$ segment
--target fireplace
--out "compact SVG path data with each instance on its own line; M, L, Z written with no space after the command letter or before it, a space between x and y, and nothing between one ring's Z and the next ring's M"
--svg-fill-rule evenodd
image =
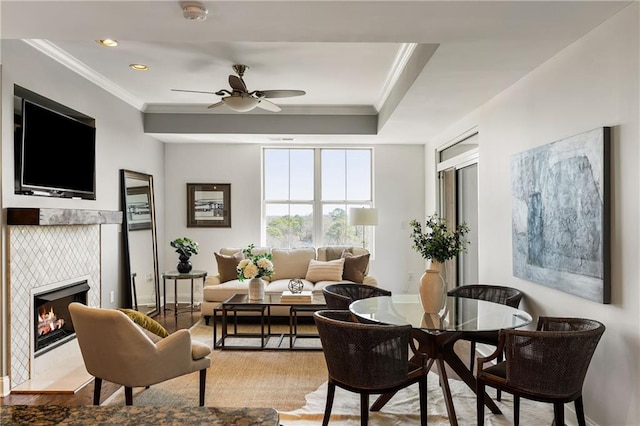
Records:
M88 281L84 280L33 295L34 316L33 320L34 352L34 358L74 338L75 332L68 308L69 304L73 302L87 303L87 295L90 288Z

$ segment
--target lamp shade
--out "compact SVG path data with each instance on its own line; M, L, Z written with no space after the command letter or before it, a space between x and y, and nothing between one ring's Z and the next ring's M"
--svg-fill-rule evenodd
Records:
M246 112L251 110L255 108L258 104L259 100L253 97L248 95L243 94L241 95L236 95L228 96L222 99L225 105L235 111L240 112Z
M377 213L377 209L373 208L350 208L349 215L349 225L366 225L373 226L377 225L378 221Z

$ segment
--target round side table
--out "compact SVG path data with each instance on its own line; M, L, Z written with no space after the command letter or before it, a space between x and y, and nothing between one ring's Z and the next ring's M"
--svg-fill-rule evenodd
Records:
M163 293L164 295L163 312L166 316L167 305L166 280L169 279L174 281L174 314L177 318L178 310L178 304L177 291L178 281L187 279L191 281L191 312L193 312L194 300L194 279L202 279L203 283L203 287L207 276L207 271L195 270L185 273L181 273L176 270L162 273L163 281Z

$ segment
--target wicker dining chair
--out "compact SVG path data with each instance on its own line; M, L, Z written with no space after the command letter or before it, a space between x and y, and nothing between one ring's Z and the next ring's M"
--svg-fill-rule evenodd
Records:
M524 295L524 293L517 289L503 286L477 284L456 287L448 292L448 295L466 298L489 301L506 305L517 309ZM471 345L470 354L470 364L469 369L473 372L476 347L476 343L482 343L496 346L498 342L498 331L492 331L486 332L468 333L463 340L469 340ZM500 357L498 361L503 360Z
M415 383L419 383L419 390L421 425L427 425L427 378L428 368L421 364L415 364L409 361L409 351L412 329L411 325L401 325L362 324L355 321L350 312L342 310L323 310L313 313L320 337L329 375L326 404L322 426L328 425L331 413L336 386L360 394L361 406L361 425L367 425L369 414L369 395L396 391Z
M564 425L564 403L574 402L579 425L586 426L582 396L582 387L592 356L605 329L603 324L594 320L577 318L540 317L536 331L512 329L501 330L497 350L487 357L478 358L477 373L477 395L484 395L485 386L491 386L514 395L514 424L519 426L519 409L520 397L554 404L555 425ZM479 426L484 425L484 398L477 398L477 417ZM483 368L485 364L495 359L504 351L505 361Z
M341 284L332 284L328 285L323 288L323 293L328 309L337 310L348 310L350 305L353 301L371 297L384 296L391 296L391 291L369 285L363 284L339 283Z

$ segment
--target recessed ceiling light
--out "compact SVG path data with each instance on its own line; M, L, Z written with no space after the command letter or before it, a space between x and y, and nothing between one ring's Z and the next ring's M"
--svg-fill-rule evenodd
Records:
M188 2L183 4L183 15L185 19L192 20L205 20L207 17L208 11L205 6L200 3L196 2Z
M97 42L106 47L114 47L118 46L118 41L113 39L102 39Z
M129 66L133 69L139 71L144 71L148 70L148 66L143 64L130 64Z

